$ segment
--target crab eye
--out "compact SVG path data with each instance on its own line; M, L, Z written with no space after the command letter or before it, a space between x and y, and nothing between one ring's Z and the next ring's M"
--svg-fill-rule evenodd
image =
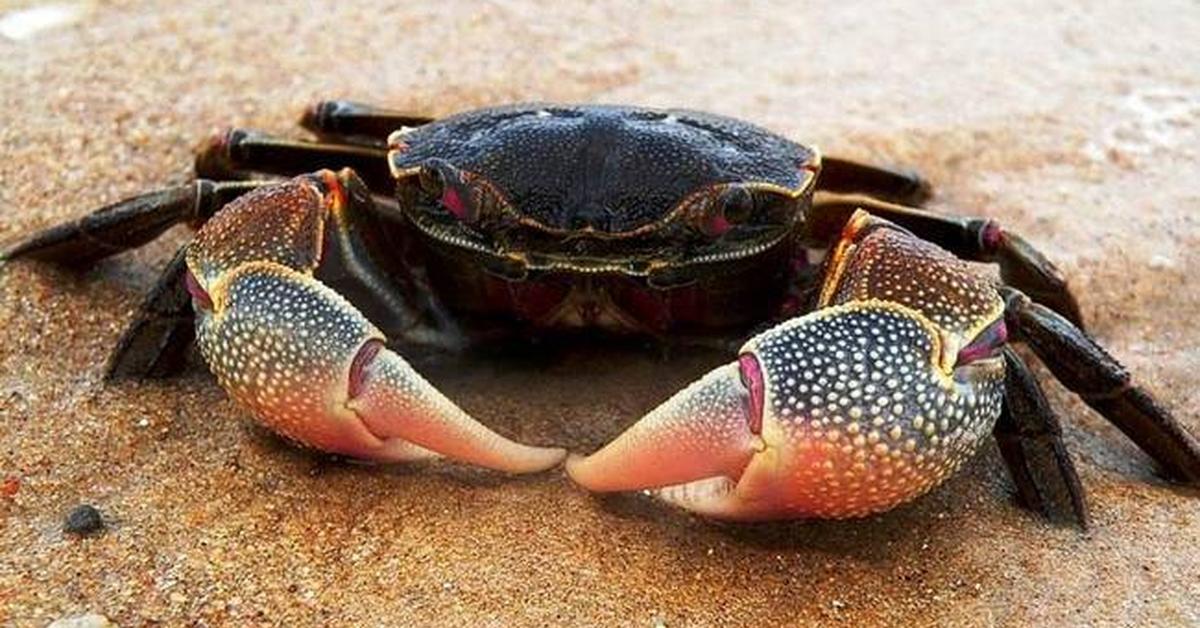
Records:
M424 167L419 170L418 183L423 194L430 200L438 200L442 196L445 185L445 181L444 176L440 170L432 167Z
M709 236L720 236L739 224L748 223L755 213L756 201L752 193L743 186L734 185L729 187L721 193L701 223L700 229Z
M739 224L747 222L752 217L755 207L755 200L752 194L742 186L732 186L721 196L721 214L728 223Z
M420 169L418 177L418 184L423 195L430 204L435 203L459 220L465 222L470 222L474 221L474 215L465 202L458 185L448 182L446 173L443 169L436 166L426 166Z

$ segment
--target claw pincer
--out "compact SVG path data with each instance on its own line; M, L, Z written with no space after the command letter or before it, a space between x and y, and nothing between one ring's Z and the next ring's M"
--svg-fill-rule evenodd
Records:
M820 302L813 312L780 324L745 343L738 362L719 367L651 412L615 441L589 457L568 460L568 473L585 488L602 491L647 489L664 500L705 515L734 519L809 517L855 517L883 511L923 494L953 473L991 431L1003 400L1004 365L993 353L1003 344L1003 304L994 288L954 257L882 220L859 214L850 222L830 257Z

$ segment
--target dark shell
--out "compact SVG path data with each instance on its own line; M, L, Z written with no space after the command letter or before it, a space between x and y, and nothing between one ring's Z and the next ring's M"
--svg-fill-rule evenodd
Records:
M562 106L527 104L470 111L415 128L402 137L408 149L392 153L392 168L405 171L439 158L460 169L483 176L499 188L518 212L548 227L562 229L592 228L611 233L630 231L665 216L690 192L720 182L763 182L795 190L802 182L800 167L814 158L813 150L751 124L722 116L683 110L664 110L602 105Z

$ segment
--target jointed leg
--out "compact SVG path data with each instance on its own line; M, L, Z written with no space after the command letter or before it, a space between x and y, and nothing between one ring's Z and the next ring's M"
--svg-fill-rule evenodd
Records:
M914 205L921 205L933 195L931 185L914 172L895 170L834 157L823 156L821 174L818 180L818 190L833 193L862 194L892 202Z
M1078 327L1083 328L1082 317L1077 301L1067 286L1066 278L1047 258L1020 236L1004 229L993 220L936 214L926 210L889 203L865 196L851 195L819 194L806 218L809 230L813 237L825 242L832 241L855 210L860 209L898 224L924 239L935 243L961 258L998 264L1005 283L1023 291L1068 319Z
M1025 363L1011 348L1004 348L1003 355L1006 365L1006 389L1004 406L993 431L1000 451L1016 487L1021 504L1056 521L1073 519L1085 530L1089 524L1089 516L1082 487L1072 461L1062 440L1061 428L1057 417Z
M112 204L74 221L49 228L25 238L0 254L3 259L35 259L81 268L103 258L145 244L179 222L201 225L228 202L264 184L260 182L218 182L202 179L190 184L141 195ZM165 377L178 372L183 367L194 336L192 307L184 285L184 259L186 246L181 248L160 275L111 354L106 367L106 377Z
M231 129L215 136L198 151L195 161L196 176L220 179L241 179L252 173L263 173L289 177L322 169L352 168L363 179L374 193L389 196L393 194L395 183L388 169L385 149L371 146L314 142L274 137L263 133L241 129Z
M185 222L200 226L229 202L259 187L288 185L269 181L214 181L202 179L190 184L126 199L71 222L33 234L2 252L5 260L32 258L79 268L104 257L144 244L175 224ZM418 345L460 349L464 339L438 305L418 290L401 297L363 256L362 228L340 229L327 245L331 253L322 273L367 311L372 320L395 338ZM106 377L165 377L176 373L185 365L187 352L193 338L193 312L184 283L185 268L182 249L163 271L110 356L106 370ZM366 189L356 180L345 187L363 213L346 219L355 222L368 219L375 205Z
M315 104L306 111L300 122L301 126L311 131L323 140L342 143L351 143L378 146L382 147L391 133L404 127L416 127L432 122L432 118L404 113L399 111L346 101L323 101Z
M262 183L244 180L254 173L274 174L288 177L321 169L354 168L376 194L390 196L394 189L381 141L392 129L426 123L429 119L347 102L328 101L314 106L304 117L301 124L337 143L309 142L276 138L261 133L234 129L214 137L198 151L195 163L197 182L133 197L94 211L83 218L45 229L0 250L0 260L28 258L49 261L74 267L84 267L104 257L145 244L181 221L199 224L231 200Z
M186 364L187 354L194 340L194 313L185 283L186 267L185 259L187 244L179 249L142 302L133 320L126 328L108 360L105 371L106 379L131 378L137 379L168 377L181 371Z
M1160 465L1171 478L1194 484L1200 483L1200 442L1181 425L1170 413L1141 388L1132 383L1130 373L1084 332L1048 308L1034 302L1017 290L1005 288L1006 318L1017 338L1027 343L1060 381L1089 405L1114 424Z
M263 184L258 182L223 182L201 179L193 183L132 197L104 207L76 220L42 230L16 242L0 251L0 260L32 259L51 262L75 268L82 268L111 255L140 246L152 240L174 225L184 222L200 224L233 199Z
M377 195L392 195L394 183L386 164L386 139L391 133L404 127L418 126L431 122L431 118L412 115L388 109L344 101L324 101L309 107L299 123L319 137L321 141L315 142L280 138L250 130L232 129L215 137L198 152L195 168L198 176L225 179L241 178L251 172L291 176L322 169L352 168Z

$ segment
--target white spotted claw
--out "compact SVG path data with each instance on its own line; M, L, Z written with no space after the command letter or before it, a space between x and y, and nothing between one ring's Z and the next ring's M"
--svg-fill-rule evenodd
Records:
M577 483L592 491L647 490L658 498L703 515L727 519L830 518L857 517L888 510L936 487L974 453L1001 413L1005 365L997 352L1006 340L1002 303L994 289L957 259L882 220L860 213L852 218L831 257L818 309L773 327L743 345L738 362L717 368L658 407L610 444L590 456L569 458L566 470Z
M207 223L189 249L187 284L196 311L197 343L222 387L267 427L304 445L357 458L387 462L419 460L438 456L512 473L538 472L559 464L567 454L563 449L528 446L507 439L478 423L436 389L399 356L385 347L385 336L348 301L312 275L321 260L326 229L345 228L335 223L344 206L346 176L324 172L256 190L232 203Z
M934 327L918 313L890 303L871 301L834 306L782 324L752 339L742 348L743 360L719 367L657 408L610 444L589 457L568 459L567 471L576 482L592 491L649 490L658 498L706 516L729 519L834 518L862 516L886 510L926 492L956 470L989 433L999 413L1003 386L1003 364L994 356L942 371L940 339ZM753 378L746 375L747 363L761 367L762 393L760 430L755 434Z

